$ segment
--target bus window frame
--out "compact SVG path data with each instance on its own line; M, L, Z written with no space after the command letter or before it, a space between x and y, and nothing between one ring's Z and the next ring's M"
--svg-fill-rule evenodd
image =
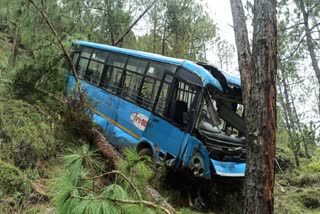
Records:
M141 96L141 91L143 86L143 82L145 78L145 75L148 69L149 69L150 61L144 58L134 57L136 56L127 55L127 60L125 66L123 70L123 75L122 91L120 95L120 97L130 102L132 102L140 107L144 107L139 104L139 99ZM130 73L141 76L140 84L139 84L137 93L135 98L132 98L132 100L130 100L121 94L125 91L123 91L124 88L123 88L126 78L127 72ZM129 59L133 59L142 60L146 61L146 66L142 74L136 71L133 71L127 68L127 67L129 60ZM125 92L127 92L126 90Z
M162 79L160 83L159 90L157 93L156 97L156 101L153 106L152 110L152 114L156 115L167 121L172 124L179 128L179 129L188 133L192 133L196 123L200 106L201 106L201 103L203 91L203 86L200 86L190 82L184 79L180 76L177 76L177 69L182 66L178 66L175 73L174 74L170 72L164 72ZM169 117L166 117L156 112L156 107L159 101L160 92L161 92L163 85L167 75L171 76L173 79L172 78L172 83L176 80L185 84L192 88L196 89L195 97L196 101L194 104L194 111L189 113L191 115L189 115L191 123L187 125L182 125L175 122ZM172 95L175 89L174 84L171 84L168 95L168 98L172 97ZM165 105L166 112L168 108L170 108L171 103L167 100L166 107Z
M116 52L105 50L102 51L104 51L108 53L108 54L104 62L103 61L104 66L102 74L104 73L105 69L109 69L110 67L115 68L122 69L123 73L121 75L119 83L117 86L117 92L113 91L112 92L109 88L110 79L109 78L108 82L104 88L101 84L101 81L102 75L101 75L100 79L100 83L97 85L92 83L84 78L78 78L80 79L86 82L86 83L97 87L108 92L117 96L120 98L135 104L151 112L154 104L156 101L152 103L150 103L151 108L148 108L140 104L139 97L141 97L141 90L143 86L144 81L146 77L154 79L160 81L159 90L160 88L162 78L151 77L147 75L146 74L149 68L150 68L150 64L153 63L161 64L173 66L175 67L175 71L170 74L175 74L179 66L172 64L140 57L134 56L135 55L124 54ZM138 94L136 97L135 101L130 100L125 98L121 93L123 89L123 85L125 80L124 73L128 70L129 72L138 73L127 69L126 70L127 63L128 65L129 58L145 60L147 61L147 64L143 74L142 75L142 79L139 88ZM87 72L89 66L91 61L92 60L102 63L103 62L92 59L92 53L93 54L95 50L100 50L102 49L97 48L89 47L81 45L80 47L77 47L77 52L80 54L76 64L76 69L78 74L78 65L80 61L81 58L86 59L88 60L88 64L86 69L85 72ZM108 65L107 62L111 54L126 56L126 60L123 68L118 67L116 66ZM82 51L83 53L84 48L87 48L91 50L90 55L90 57L85 57L81 56Z
M104 65L103 71L101 75L99 84L97 85L92 83L84 78L80 78L88 84L90 84L98 88L106 91L117 96L118 97L134 104L149 111L153 114L157 115L179 128L184 131L192 133L192 129L193 130L196 123L197 114L198 114L201 102L203 87L202 85L198 85L183 78L183 75L178 76L178 72L181 68L195 75L197 75L190 71L185 67L163 62L135 56L106 50L102 50L108 53L107 57L103 63ZM194 105L194 109L190 116L190 121L193 123L186 125L182 125L175 122L171 119L155 112L155 109L159 101L160 93L165 82L166 84L171 83L166 80L167 75L172 77L172 83L175 79L187 85L192 88L196 89L195 99L197 99ZM134 101L128 99L124 96L122 96L122 93L125 80L125 75L127 70L133 73L138 73L133 71L126 69L129 59L130 58L139 59L148 61L143 74L138 93ZM145 79L146 78L150 78L160 82L159 86L159 90L157 91L155 101L150 103L150 107L143 106L139 98L141 98L141 92ZM102 75L105 71L105 69L109 69L111 67L115 67L123 71L121 75L119 83L117 87L117 92L109 90L108 91L110 79L108 81L107 88L101 86L101 81ZM151 63L154 63L167 65L174 66L175 68L174 72L164 71L161 79L154 77L148 76L147 72L150 67ZM101 49L84 46L80 46L77 50L80 54L76 64L76 69L78 69L78 65L81 58L87 59L88 63L86 71L87 71L90 64L91 60L98 61L91 58L95 50L101 50ZM116 66L108 65L107 62L111 54L121 55L127 57L123 68L118 67ZM90 58L82 57L81 54L84 48L91 49ZM169 93L166 99L169 99L174 89L173 84L170 84ZM166 112L168 107L168 103L167 101L165 106ZM101 64L103 62L97 61Z

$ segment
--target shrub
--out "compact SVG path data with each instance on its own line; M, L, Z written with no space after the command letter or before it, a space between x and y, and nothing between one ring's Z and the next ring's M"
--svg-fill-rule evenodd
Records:
M306 165L305 170L306 171L312 173L320 173L320 162L318 161L314 161Z
M58 145L55 140L55 122L50 114L49 114L43 109L35 105L30 105L29 103L19 100L8 100L3 104L2 111L0 111L0 138L2 142L0 146L0 153L3 159L13 160L15 165L22 168L35 167L37 162L41 160L47 159L56 153Z
M14 166L10 164L0 160L0 191L3 193L8 193L21 192L23 189L25 184L25 180L22 173L19 169Z

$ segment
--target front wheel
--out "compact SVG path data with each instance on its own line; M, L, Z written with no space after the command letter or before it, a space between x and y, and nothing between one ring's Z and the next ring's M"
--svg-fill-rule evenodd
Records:
M138 152L139 156L147 156L151 158L152 160L153 158L153 151L149 148L144 148L142 149Z

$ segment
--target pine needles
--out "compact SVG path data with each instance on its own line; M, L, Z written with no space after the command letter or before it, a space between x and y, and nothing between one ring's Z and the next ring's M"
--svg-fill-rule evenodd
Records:
M104 163L100 158L99 154L96 149L92 148L85 144L81 146L69 149L67 154L62 157L64 169L52 180L51 191L52 201L57 209L58 213L82 213L91 214L99 213L103 214L116 213L152 213L159 212L172 213L167 208L149 201L147 197L142 193L152 175L152 170L143 163L141 158L134 151L126 150L127 160L122 160L118 165L118 169L102 173Z

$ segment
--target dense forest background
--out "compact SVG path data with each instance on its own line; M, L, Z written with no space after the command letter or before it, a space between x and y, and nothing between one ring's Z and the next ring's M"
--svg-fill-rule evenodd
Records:
M155 174L148 159L141 159L133 151L126 151L123 160L114 166L111 160L103 156L82 130L83 126L96 127L90 122L90 113L81 108L75 100L64 98L66 61L57 37L69 48L72 40L79 39L197 61L212 61L208 57L209 49L215 51L220 67L228 68L235 49L221 37L215 23L211 18L205 4L201 1L183 0L88 0L84 1L76 0L0 0L0 213L68 213L113 213L162 212L173 211L161 202L168 202L180 213L196 212L195 208L202 206L190 202L188 195L194 190L176 184L178 178L160 168ZM277 213L318 213L320 209L320 149L319 145L320 109L320 72L319 68L320 40L320 3L316 0L278 0L278 21L277 122L277 139L275 204ZM243 192L241 185L227 189L219 182L213 181L204 201L208 207L204 211L223 213L240 212L242 204ZM152 202L152 198L145 189L148 184L159 191L163 197L160 203ZM250 25L252 19L252 5L249 0L246 4L247 20ZM142 33L132 29L137 23L145 26Z

